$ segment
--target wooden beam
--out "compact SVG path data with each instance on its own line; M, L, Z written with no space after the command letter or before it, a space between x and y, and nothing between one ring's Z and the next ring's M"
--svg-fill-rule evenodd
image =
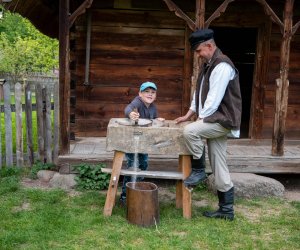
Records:
M293 26L292 31L292 35L294 35L299 27L300 25L300 21L299 21Z
M71 28L71 27L79 15L81 15L85 12L87 8L90 8L91 4L92 6L93 0L85 0L74 12L69 18L69 28Z
M278 24L282 33L283 33L283 24L279 17L278 17L272 9L267 3L265 0L255 0L260 3L264 8L265 13L270 16L271 20Z
M174 11L176 16L177 16L186 21L187 25L191 28L190 29L194 31L196 28L196 26L193 20L180 9L172 0L163 0L166 4L168 7L170 11Z
M59 3L59 87L60 125L60 154L68 154L70 149L70 142L69 138L70 126L70 101L69 103L70 95L70 82L69 59L69 0L60 0Z
M218 8L207 20L205 23L205 26L206 28L210 26L210 23L221 15L221 13L224 13L225 12L228 5L230 3L236 0L225 0Z
M288 74L289 68L290 48L290 44L292 36L293 8L294 0L286 0L284 14L284 21L283 38L281 46L280 61L280 78L276 80L277 85L276 92L276 96L275 111L273 131L272 144L272 155L276 155L281 156L284 154L284 140L285 132L288 101L288 93L289 85Z

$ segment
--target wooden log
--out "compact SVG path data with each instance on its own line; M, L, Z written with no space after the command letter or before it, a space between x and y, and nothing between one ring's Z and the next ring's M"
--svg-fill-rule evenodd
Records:
M23 142L22 123L22 86L20 83L16 83L15 86L15 107L16 127L16 164L18 167L22 167L23 165Z
M12 126L11 107L11 96L10 85L7 81L3 86L4 94L4 105L5 125L5 136L6 160L6 166L11 167L13 164L13 159L12 134Z
M69 60L70 54L69 47L70 49L69 39L70 35L69 26L70 23L69 18L70 8L69 4L70 0L61 0L59 3L59 59L59 81L60 113L60 151L61 154L69 154L70 144L69 136L70 130L70 102L69 104L70 96L70 79Z
M139 226L148 227L153 225L157 225L159 222L159 212L158 191L158 187L154 183L146 182L129 182L126 184L127 196L127 219L129 223L138 225Z
M30 85L28 82L25 87L25 107L26 123L27 141L27 153L29 158L29 162L30 166L32 166L34 162L34 155L33 144L32 125L32 95Z
M290 45L292 37L293 10L294 0L286 0L285 4L283 28L283 36L280 53L280 79L276 80L277 85L276 94L276 107L274 117L274 123L272 141L272 155L276 155L281 156L284 154L284 141L286 125L286 121L288 100L289 81L288 78L289 67L290 49Z
M58 163L59 144L59 85L57 81L54 86L54 92L53 96L54 100L54 128L53 149L53 163L56 164Z

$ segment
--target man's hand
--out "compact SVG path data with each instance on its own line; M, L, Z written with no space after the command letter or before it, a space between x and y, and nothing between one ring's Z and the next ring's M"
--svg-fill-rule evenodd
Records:
M194 112L190 109L186 114L185 116L179 117L175 119L176 123L177 124L182 122L187 121L196 113Z
M176 124L189 120L185 117L187 116L181 116L183 117L179 117L175 119Z

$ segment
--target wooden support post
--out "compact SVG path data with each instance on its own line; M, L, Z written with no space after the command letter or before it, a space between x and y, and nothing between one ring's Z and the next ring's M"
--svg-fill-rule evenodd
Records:
M111 216L113 207L115 203L115 199L117 192L118 184L120 173L122 166L123 159L124 157L124 153L119 151L115 151L113 161L111 177L109 186L108 190L103 214L106 216Z
M203 29L205 25L205 0L196 0L196 9L195 16L196 18L195 23L196 29ZM191 93L190 91L191 99L192 99L194 92L195 92L199 74L200 68L203 63L201 59L194 53L193 54L193 70L191 80Z
M294 0L286 0L284 14L284 20L283 38L281 46L280 63L280 79L276 79L276 97L274 123L273 129L272 146L272 155L282 156L284 153L284 141L286 120L288 103L288 91L289 87L288 74L289 67L290 47L291 37L292 39L293 8Z
M182 208L183 206L183 201L182 197L183 193L183 180L181 179L182 180L178 180L176 184L176 208ZM178 163L178 171L182 173L183 171L183 167L182 158L184 157L179 156Z
M70 142L69 138L70 128L70 82L69 59L69 12L69 0L60 0L59 3L59 59L59 86L60 118L60 154L68 154L70 149Z
M192 217L192 213L191 204L192 203L191 196L191 191L183 185L182 186L182 197L183 213L183 217L187 219L189 219ZM183 179L187 178L190 174L191 170L191 156L189 155L180 155L179 157L180 169L182 169L183 175Z

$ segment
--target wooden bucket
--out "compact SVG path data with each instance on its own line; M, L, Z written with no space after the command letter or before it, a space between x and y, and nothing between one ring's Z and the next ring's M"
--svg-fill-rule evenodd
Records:
M158 191L158 187L154 183L146 182L129 182L126 184L127 190L127 219L129 223L134 224L145 227L151 226L159 223L159 214Z

